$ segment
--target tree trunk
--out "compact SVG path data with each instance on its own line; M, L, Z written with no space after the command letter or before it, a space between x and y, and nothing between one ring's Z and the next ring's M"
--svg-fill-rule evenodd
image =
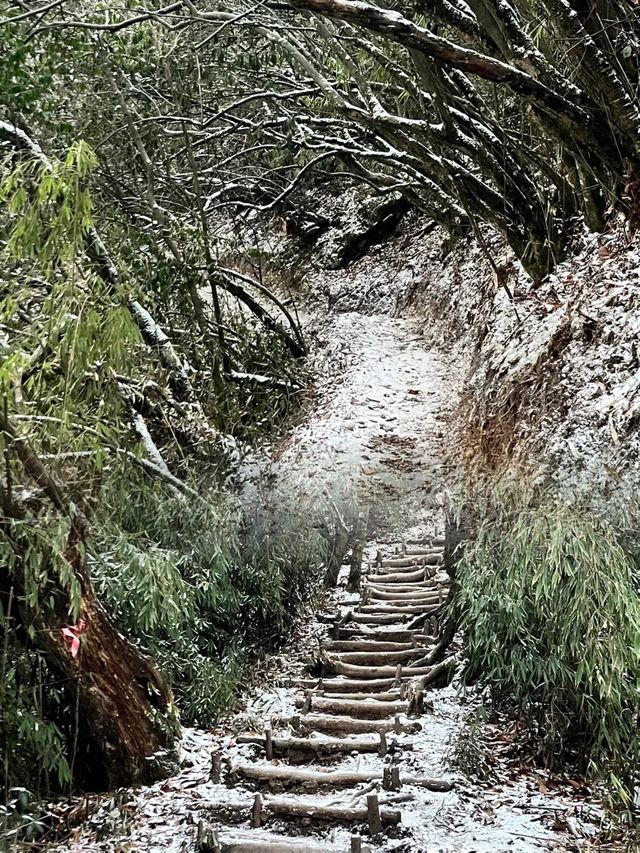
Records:
M86 563L85 546L90 530L87 516L82 508L73 506L61 481L47 469L25 439L18 433L7 415L0 410L0 429L7 441L7 450L19 460L26 476L40 487L59 515L68 519L69 530L62 553L52 553L47 563L47 576L37 581L37 597L33 596L34 575L28 564L30 541L21 531L30 517L8 494L4 495L4 513L0 527L14 554L8 580L19 603L19 613L14 612L16 636L27 644L32 636L51 668L68 688L76 711L75 754L70 757L76 783L87 789L98 790L149 781L166 774L174 759L172 749L179 732L171 689L156 668L152 659L117 632L96 597ZM68 625L77 591L80 598L76 625Z

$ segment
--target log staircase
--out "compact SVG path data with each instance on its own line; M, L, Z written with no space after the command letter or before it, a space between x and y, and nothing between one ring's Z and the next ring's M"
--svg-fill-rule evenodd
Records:
M440 625L449 591L449 580L442 568L444 541L436 536L391 547L386 554L379 551L366 567L352 559L347 588L359 592L358 600L324 615L327 629L318 654L319 676L296 680L295 713L265 720L263 731L237 735L235 745L250 745L254 751L252 761L237 761L222 749L212 757L212 782L226 782L230 795L207 811L207 820L198 823L197 853L357 853L378 848L388 837L407 837L408 830L402 830L403 805L413 800L415 790L449 791L455 783L447 778L429 778L402 766L413 748L411 737L425 725L429 704L424 698L429 686L452 675L454 663L440 637ZM349 829L343 846L310 836L307 827L317 824L327 830L341 824ZM223 828L240 820L252 828ZM417 850L426 849L408 835ZM276 822L277 832L268 830ZM342 766L350 756L349 767Z

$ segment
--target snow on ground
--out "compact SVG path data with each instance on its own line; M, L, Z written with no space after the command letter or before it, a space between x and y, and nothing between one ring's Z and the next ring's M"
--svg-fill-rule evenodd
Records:
M349 313L316 322L316 360L319 370L316 403L305 422L293 429L283 448L246 464L245 499L282 500L294 514L296 505L315 494L328 494L333 502L368 508L375 522L372 536L391 541L418 534L433 533L441 524L441 498L451 475L445 456L448 417L454 406L463 367L425 346L419 325L411 320ZM396 736L414 747L402 754L402 766L422 776L456 775L458 786L448 794L409 788L415 799L402 805L403 823L379 843L369 843L370 850L403 853L533 853L540 850L575 851L592 849L589 835L595 828L588 822L589 796L568 784L555 786L532 769L520 772L494 749L489 781L466 778L449 765L461 731L471 731L468 761L480 760L484 750L477 749L481 729L464 728L475 717L479 697L464 696L453 686L431 692L432 712L423 718L420 733ZM233 734L260 725L271 716L293 712L295 692L289 685L292 675L303 671L307 656L327 627L314 620L297 626L287 649L267 662L268 682L249 697L244 710L213 731L184 730L182 768L173 778L145 788L126 791L88 801L89 818L73 833L69 842L54 849L86 853L118 853L140 851L176 853L192 850L197 820L210 817L206 805L214 800L252 802L252 793L209 781L211 753L219 745L233 759L255 760L255 747L234 745ZM270 820L267 830L293 836L299 832L348 851L350 832L345 828ZM336 767L363 767L382 759L372 756L346 756ZM351 793L330 792L326 800L342 800ZM369 558L381 544L370 540L366 551ZM338 589L331 600L346 601L346 593ZM507 739L497 730L496 743Z
M331 314L319 324L317 318L307 319L307 334L314 340L317 381L317 403L310 418L293 430L284 446L270 458L256 457L246 465L247 492L256 478L274 483L269 493L260 492L260 501L276 501L285 508L322 500L323 495L351 515L359 508L370 511L370 527L405 529L432 515L434 508L441 506L450 464L445 461L447 419L455 403L456 391L463 376L459 365L448 365L446 358L425 347L421 324L411 319L395 319L385 315L364 316L358 313Z

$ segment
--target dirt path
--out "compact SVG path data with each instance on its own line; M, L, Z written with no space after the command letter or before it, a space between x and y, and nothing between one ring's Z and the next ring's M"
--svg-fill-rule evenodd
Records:
M457 390L462 380L462 365L448 365L446 357L425 348L421 325L415 320L349 313L332 315L318 330L310 320L306 328L316 339L317 404L311 417L293 432L283 448L273 458L256 460L247 470L248 481L272 484L259 492L259 502L299 510L301 503L315 504L328 494L336 505L352 515L356 508L365 508L370 514L370 529L399 532L419 523L436 524L449 471L445 458L447 418L455 404Z
M337 587L320 613L293 637L288 652L270 663L274 681L249 698L245 710L216 732L185 730L182 770L166 782L103 800L66 849L85 852L160 851L182 853L189 851L346 851L363 849L417 853L432 851L523 851L588 849L586 840L574 838L589 827L577 819L586 809L569 789L551 791L535 771L514 770L514 762L499 754L508 748L508 736L496 729L492 753L485 752L477 719L478 698L460 696L455 685L420 687L420 679L434 676L434 661L457 659L457 643L433 656L449 577L441 569L442 496L451 475L444 459L447 414L454 402L461 369L423 347L419 326L413 321L340 314L318 332L320 376L316 409L308 421L294 430L283 450L270 460L258 459L246 468L245 499L276 502L293 515L304 502L327 499L341 508L367 509L371 532L363 554L361 591L346 592L347 566L341 571ZM473 781L459 773L459 764L486 781ZM199 848L194 845L199 821L205 834Z

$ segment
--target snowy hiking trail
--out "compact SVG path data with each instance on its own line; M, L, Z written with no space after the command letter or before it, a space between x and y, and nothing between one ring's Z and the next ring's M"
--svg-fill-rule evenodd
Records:
M368 512L373 539L364 546L361 592L346 592L349 565L342 568L337 585L315 617L296 627L286 651L269 660L270 682L248 698L244 709L214 731L184 730L181 770L167 781L101 798L91 815L59 850L172 852L243 851L404 851L408 853L591 850L583 834L587 807L569 785L554 788L535 770L518 771L506 756L510 738L495 727L489 784L471 780L451 766L450 757L466 719L473 716L478 699L460 696L456 686L426 686L421 697L420 680L435 674L430 660L450 579L441 568L442 496L451 472L444 460L447 415L453 408L462 368L423 346L417 322L343 313L318 331L318 395L314 410L269 460L259 460L260 484L249 475L245 489L252 500L273 501L295 515L296 508L321 496L334 504ZM455 640L444 660L459 650Z

